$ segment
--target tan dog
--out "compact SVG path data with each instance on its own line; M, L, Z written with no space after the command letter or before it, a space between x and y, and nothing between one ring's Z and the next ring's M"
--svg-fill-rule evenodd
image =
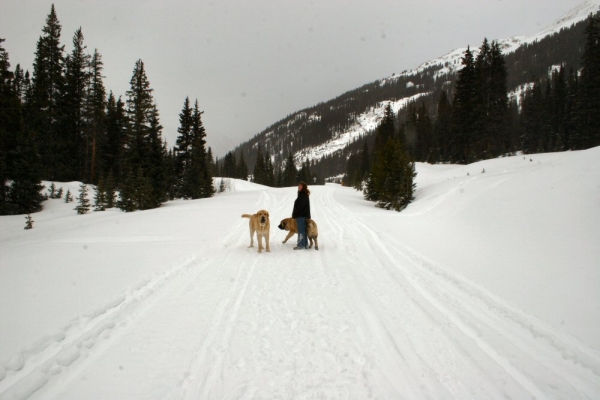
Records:
M313 219L308 219L306 228L307 236L310 242L309 248L312 248L314 239L315 249L317 250L319 249L318 244L318 228L316 223ZM286 237L282 243L286 243L293 235L298 233L296 220L292 218L284 218L278 227L283 230L289 231Z
M254 233L256 232L257 239L258 245L258 252L261 253L263 249L262 242L262 238L265 238L265 243L266 251L270 253L270 247L269 243L270 235L270 224L269 215L268 211L264 210L260 210L255 214L242 214L242 218L249 218L249 226L251 242L249 247L254 247Z

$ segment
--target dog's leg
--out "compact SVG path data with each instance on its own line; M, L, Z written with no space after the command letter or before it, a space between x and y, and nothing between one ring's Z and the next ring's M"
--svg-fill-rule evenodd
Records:
M270 232L267 232L265 236L266 247L266 251L269 252L270 252Z
M318 241L317 237L314 238L315 246L315 250L319 250Z
M289 231L286 237L282 243L286 243L295 233L290 231L290 233Z
M262 253L263 247L262 243L262 239L263 235L257 232L258 251L260 253Z
M250 236L251 242L249 246L247 247L254 247L254 243L253 245L254 239L254 231L251 227L250 230Z
M313 246L313 238L309 237L309 245L308 247L310 250Z

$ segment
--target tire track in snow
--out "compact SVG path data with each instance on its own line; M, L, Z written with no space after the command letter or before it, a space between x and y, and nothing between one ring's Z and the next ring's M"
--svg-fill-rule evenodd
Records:
M410 297L396 285L391 286L389 281L382 285L382 278L375 269L380 257L369 247L362 234L355 225L355 217L348 213L333 197L330 190L324 202L328 207L328 223L332 224L332 233L342 244L338 251L348 255L348 267L335 271L337 278L346 282L344 286L350 288L348 297L354 304L353 308L359 310L364 322L360 325L367 328L367 338L376 338L367 341L373 348L369 353L378 355L369 368L377 371L378 375L385 377L389 385L395 388L394 397L420 398L426 394L434 398L449 397L449 393L434 380L427 378L434 375L434 371L420 359L406 326L415 324L411 321L415 316L415 312L409 305ZM365 378L376 392L379 386L374 379L374 371L365 371ZM402 317L394 321L386 318L399 313ZM369 260L369 264L362 264L361 260Z
M160 296L151 297L140 306L143 312L137 311L130 328L109 343L103 346L106 353L97 352L86 359L78 369L72 372L58 385L43 392L45 398L58 398L68 390L72 389L71 384L79 382L89 374L102 373L102 364L106 362L106 358L111 358L114 366L120 362L120 356L115 360L115 348L120 348L132 354L133 358L128 361L131 366L137 363L153 363L157 354L168 358L180 356L182 349L190 354L194 349L193 344L188 341L204 322L200 315L213 316L218 304L212 302L215 293L222 293L223 286L230 287L230 283L236 280L227 272L223 273L222 265L233 264L234 252L225 252L222 257L214 258L210 256L215 248L221 248L234 235L241 235L236 226L231 225L225 235L208 244L212 249L206 249L208 256L203 256L204 251L197 253L195 262L196 266L177 277L176 281L170 284L160 291ZM164 392L164 383L181 383L180 374L171 374L172 380L167 379L154 388L163 394L153 394L150 398L166 398L172 391ZM163 326L179 327L164 332ZM157 349L158 353L154 355L148 349ZM182 361L182 369L189 359ZM110 395L108 388L104 395ZM204 312L198 313L201 308Z
M365 234L370 236L369 243L378 243L372 250L384 255L389 262L384 265L388 275L402 286L409 282L416 294L449 320L460 332L475 343L526 391L537 398L556 397L574 398L581 395L582 390L592 397L600 391L600 364L597 353L573 339L554 331L541 321L511 307L504 301L472 283L432 263L400 243L397 239L380 235L364 222L355 217L350 220ZM337 203L333 210L345 215L344 207L332 198L331 203ZM369 282L366 274L364 282Z
M0 382L0 400L26 399L49 383L57 376L65 373L73 374L82 360L94 356L95 350L115 336L119 330L131 324L160 298L159 294L179 278L184 278L199 266L194 256L179 264L140 283L133 289L93 312L75 319L61 331L53 335L49 335L12 358L19 359L19 365Z
M579 392L561 393L556 382L566 382L564 391L569 387L586 390L590 396L600 391L600 357L596 352L573 338L556 331L546 323L511 306L502 299L475 284L441 269L426 259L400 244L395 244L402 249L402 256L424 271L429 281L416 279L415 284L419 286L422 293L429 295L429 300L441 310L445 310L458 326L503 367L509 371L534 393L541 381L544 388L554 390L548 395L553 398L557 391L563 396L572 397L577 396ZM433 279L437 283L436 292L428 288ZM531 379L538 383L529 386ZM502 347L498 349L497 342L502 342ZM543 377L536 371L544 371ZM519 365L529 365L527 369ZM543 393L537 396L543 398Z
M213 390L218 387L219 378L223 370L225 353L236 321L237 315L251 279L258 260L255 258L249 267L243 264L238 266L238 272L235 279L235 283L217 307L209 329L192 359L187 375L182 384L183 393L177 398L194 399L206 399L215 397Z

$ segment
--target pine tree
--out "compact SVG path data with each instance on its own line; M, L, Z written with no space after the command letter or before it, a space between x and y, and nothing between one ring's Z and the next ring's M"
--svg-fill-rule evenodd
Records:
M391 106L388 102L384 110L384 115L382 120L378 126L375 136L375 151L381 150L386 144L388 139L395 136L395 131L394 114L392 110Z
M484 157L495 157L513 150L512 148L507 127L509 115L507 88L507 71L504 56L503 56L498 42L494 41L491 46L490 61L489 95L486 125L486 133L487 139L485 145L485 152Z
M124 157L126 152L126 141L127 119L124 104L120 98L116 100L112 92L108 95L107 104L105 134L105 140L100 143L102 158L102 167L100 174L106 176L110 174L114 175L115 182L118 183L125 173Z
M178 195L178 182L176 170L176 164L175 159L174 148L169 149L166 140L163 144L163 153L166 154L164 167L165 169L166 195L167 199L174 200Z
M134 212L137 208L134 198L135 196L135 177L132 170L130 168L127 173L123 177L119 186L119 198L117 202L117 207L121 210L125 212Z
M115 183L113 174L110 172L104 184L105 188L106 198L106 208L112 208L116 206L116 200Z
M521 130L522 134L521 139L521 148L524 152L529 154L547 151L547 144L545 140L545 135L548 130L547 121L545 114L544 98L540 82L538 80L533 86L525 95L522 101L522 110L520 120Z
M564 138L565 148L571 150L575 148L575 144L577 140L577 136L576 132L578 132L577 124L578 120L577 116L578 102L579 96L578 77L571 66L568 76L566 78L568 89L565 101L565 115Z
M87 129L85 115L86 100L89 83L89 71L90 57L87 52L81 27L75 33L73 39L73 50L67 57L65 61L65 84L58 103L59 130L57 134L56 151L58 174L58 179L65 181L78 180L88 180L88 175L85 170L87 156L84 133Z
M89 211L90 207L90 203L88 197L88 191L87 186L85 183L81 183L79 191L78 204L75 209L79 215L85 214Z
M437 118L434 124L433 132L435 147L434 151L435 157L434 155L435 162L442 162L449 161L449 141L448 139L451 133L452 111L452 107L449 101L446 90L442 90L437 105Z
M27 214L26 218L25 216L26 222L26 224L24 228L26 230L32 229L33 228L33 224L34 220L32 218L30 214Z
M360 186L355 186L357 190L362 190L364 182L367 178L370 173L370 169L371 163L370 154L368 144L365 140L361 154L361 168L360 166L361 176Z
M274 187L275 185L275 171L271 156L269 150L265 155L265 160L264 164L265 168L264 174L265 172L265 180L264 184L268 186Z
M417 155L416 159L422 161L432 163L434 157L433 153L435 148L433 130L433 124L426 106L423 102L417 110L416 130L417 136Z
M552 80L552 84L554 89L551 104L550 114L552 115L553 134L554 136L553 140L555 144L554 151L563 151L568 149L567 122L567 106L568 92L569 90L567 86L565 70L564 66L561 66L558 72L553 73Z
M254 166L253 173L253 182L258 183L263 185L266 180L266 171L265 160L262 154L261 146L259 144L257 151L256 161Z
M237 175L238 178L244 180L248 180L248 168L244 158L244 154L242 150L240 153L240 158L238 162ZM210 172L210 164L208 168Z
M149 209L156 208L154 191L150 179L144 175L143 169L139 166L134 182L134 199L133 197L135 208L138 210L145 210Z
M106 90L104 86L102 73L103 69L103 64L101 55L96 48L89 64L89 84L87 90L85 108L85 118L86 122L85 129L85 157L86 171L90 171L86 178L95 183L98 172L102 175L110 173L106 169L106 155L101 152L107 139L107 116L106 112L107 104Z
M13 81L13 76L9 69L10 68L9 55L1 44L5 40L0 38L0 215L5 215L9 213L8 200L8 185L12 178L14 169L10 154L14 152L16 145L16 132L20 132L21 111L19 98L15 89Z
M41 183L41 177L40 158L32 132L23 124L21 132L17 135L16 142L16 146L9 156L12 160L12 182L8 188L7 199L7 208L8 214L18 214L39 212L42 208L42 203L45 199L41 192L44 187Z
M377 128L375 134L375 145L370 172L363 192L367 200L375 201L379 207L401 211L414 199L413 193L415 188L414 179L416 175L413 163L401 143L400 138L406 136L396 134L393 116L391 109L387 109L385 117Z
M286 161L284 169L283 168L282 186L286 187L293 186L297 186L299 179L298 174L299 174L292 154L290 153Z
M146 157L148 153L148 139L151 128L151 120L154 108L152 93L154 91L150 87L142 60L138 60L135 65L132 77L130 81L131 88L127 92L127 111L128 121L126 147L126 160L128 167L135 169L147 167L149 161Z
M5 40L0 38L0 215L28 213L41 210L44 197L39 191L42 190L40 158L36 144L35 136L23 118L23 109L19 92L19 67L14 74L10 71L9 55L1 44Z
M60 146L59 129L58 122L60 101L64 91L65 82L64 71L65 67L64 46L60 46L61 26L57 17L54 5L52 5L43 30L43 34L38 41L33 68L31 95L29 101L28 113L26 117L35 133L36 140L43 164L41 169L45 172L46 179L54 180L58 178L60 168L59 152Z
M177 140L177 152L178 156L177 167L180 184L180 195L184 198L196 199L206 197L211 197L214 193L214 189L212 183L212 176L207 158L206 143L205 139L206 133L201 120L202 113L199 108L198 101L196 100L193 110L190 106L189 99L186 97L183 110L180 114L180 127L178 131L180 135ZM236 171L235 161L233 161L228 176L235 177Z
M23 103L25 100L25 95L26 89L25 78L24 73L19 64L17 64L14 72L12 82L14 91L18 99ZM0 53L4 52L4 48L3 50L0 44ZM4 58L1 54L0 59ZM0 39L0 43L4 40ZM8 58L5 59L8 61ZM0 69L2 68L0 65Z
M186 96L183 108L179 116L180 125L177 130L179 134L176 140L176 147L175 152L176 156L175 163L176 173L178 184L178 196L185 198L189 198L189 189L184 181L184 177L191 164L192 126L192 107L191 109L189 98Z
M73 198L69 189L68 189L65 195L65 203L68 203L73 201Z
M582 62L580 91L579 110L578 110L580 125L582 131L579 138L578 148L582 149L586 149L600 144L600 13L588 16L588 24L585 31L586 37L585 47L582 56Z
M128 169L137 171L132 189L134 193L134 204L140 209L146 209L159 207L162 201L166 200L166 185L164 165L164 159L166 155L163 151L161 131L162 127L159 121L158 111L152 99L152 90L146 75L143 62L138 60L135 66L133 75L130 82L131 88L127 93L128 98L127 103L128 125L125 152L125 162Z
M198 198L207 198L213 196L215 192L212 181L212 176L207 158L206 141L206 132L201 119L202 112L199 108L198 100L196 100L192 117L192 135L193 139L192 144L192 167L199 177L199 189Z
M310 184L313 182L311 178L312 178L312 174L310 169L310 165L309 161L306 159L301 163L301 168L298 172L298 181L302 181L306 183Z
M234 151L230 151L224 156L221 171L221 175L224 177L231 177L233 178L237 176L237 163L235 153Z
M284 186L283 181L284 181L283 174L283 169L281 164L276 167L275 178L275 187L282 187Z
M207 163L209 167L210 175L214 177L219 175L218 172L217 164L214 158L212 151L213 150L209 147L207 150Z
M397 139L389 138L381 156L384 161L386 172L383 178L381 193L378 205L383 208L397 211L401 211L414 200L414 192L416 185L414 182L416 175L414 164L410 160L408 155L402 148L401 142Z
M378 201L380 197L386 172L385 169L385 161L383 157L383 153L388 141L395 136L395 127L394 116L390 105L388 104L385 109L384 116L382 120L376 129L375 134L375 146L373 152L369 177L367 178L365 187L363 191L366 199L372 201Z
M54 182L52 182L49 189L48 188L49 198L51 199L55 199L56 197L56 187Z
M104 182L104 179L101 178L98 183L94 188L95 193L94 198L94 211L105 211L107 207L107 201L106 190Z
M466 163L471 162L474 158L471 148L471 141L476 135L476 123L477 123L475 102L477 97L476 92L477 91L475 65L473 55L468 47L462 59L463 68L459 71L455 89L453 104L452 127L452 133L449 145L450 148L449 161L456 163Z
M161 203L167 200L167 186L165 166L166 153L162 140L162 126L159 121L159 115L156 106L154 106L150 118L150 128L148 138L148 149L147 160L148 164L143 168L144 172L152 189L152 196L149 203L149 208L155 208L160 207Z

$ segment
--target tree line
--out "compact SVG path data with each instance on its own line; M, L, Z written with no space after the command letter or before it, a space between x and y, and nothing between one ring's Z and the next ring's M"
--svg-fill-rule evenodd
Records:
M323 184L324 180L311 170L311 163L307 160L303 161L299 170L296 166L294 158L290 152L284 163L280 163L277 167L274 163L269 151L263 152L261 145L258 145L252 174L249 174L249 170L242 151L238 160L234 151L228 152L222 160L217 160L216 165L216 172L218 176L248 180L260 184L273 187L284 187L295 186L301 181L311 184Z
M349 154L344 182L363 192L366 199L377 202L379 206L400 211L413 199L414 181L414 161L465 164L496 157L514 154L518 151L529 153L586 149L600 145L600 13L588 17L585 47L582 55L580 71L566 70L566 65L558 65L547 77L533 78L520 97L509 100L507 89L507 73L504 57L497 42L489 43L485 38L475 58L469 47L462 58L462 68L458 74L452 102L444 89L440 94L434 119L425 104L411 104L402 115L394 115L388 105L383 119L375 131L375 144L371 152L365 140L364 147Z
M206 134L201 118L202 113L197 101L192 105L186 97L181 113L176 146L169 148L163 139L159 113L142 59L136 61L125 100L105 90L102 57L96 48L90 56L80 27L72 38L72 51L67 55L61 41L61 26L53 4L36 46L32 74L17 65L13 72L10 68L9 55L0 42L0 215L37 212L42 208L41 181L79 181L103 186L106 190L119 193L118 207L125 211L133 211L158 207L167 200L176 198L193 199L213 196L214 192L212 178L215 167L211 149L206 147Z
M464 164L500 156L514 154L518 151L534 153L585 149L600 145L600 14L589 17L586 32L587 38L581 61L581 70L576 70L564 64L554 66L549 73L541 77L531 77L530 84L523 85L521 95L508 99L506 79L506 66L497 44L484 41L476 58L468 48L462 59L463 68L459 71L452 99L442 90L435 111L436 119L431 117L432 113L423 105L412 104L400 119L403 124L409 153L418 161L434 163L439 162Z

